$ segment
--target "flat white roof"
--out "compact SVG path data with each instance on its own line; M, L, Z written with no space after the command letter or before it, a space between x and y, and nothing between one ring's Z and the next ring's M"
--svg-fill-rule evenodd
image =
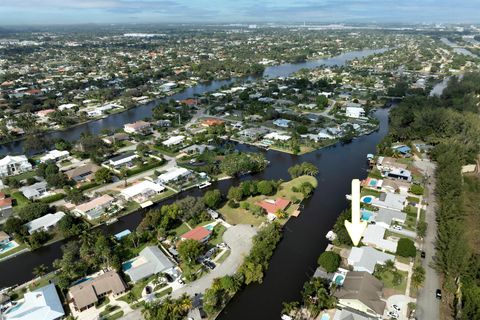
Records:
M188 169L180 167L176 167L167 172L163 174L159 175L158 179L163 182L166 182L177 179L178 178L191 172Z
M146 180L143 181L122 190L121 193L124 197L131 198L143 193L149 190L152 190L156 192L160 192L164 190L166 188L165 187L153 182Z
M59 220L60 220L65 216L65 212L57 212L53 214L50 213L31 221L24 225L27 227L30 234L41 228L48 228L57 224Z

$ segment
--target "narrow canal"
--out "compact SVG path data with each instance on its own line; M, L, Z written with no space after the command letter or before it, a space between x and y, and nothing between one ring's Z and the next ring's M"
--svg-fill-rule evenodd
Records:
M221 315L219 319L279 319L282 301L298 300L303 283L314 273L317 258L327 245L325 235L331 228L340 212L348 206L344 196L349 192L350 180L354 178L364 178L367 174L366 154L375 152L376 145L388 131L388 110L380 109L374 115L381 121L379 130L367 136L360 137L345 145L339 144L301 156L290 155L274 151L259 150L251 146L239 145L238 149L247 151L264 152L270 163L266 170L254 176L246 176L241 179L289 179L287 169L292 165L306 161L314 163L320 168L319 185L313 195L305 204L305 208L300 217L291 219L285 227L284 237L276 250L262 284L249 286L237 295ZM31 279L34 267L43 264L50 266L55 259L60 258L63 241L26 253L0 263L0 288L22 283ZM147 117L151 114L152 106L141 107L97 121L61 134L64 138L73 139L88 127L97 133L101 130L100 122L106 121L117 127L124 123ZM371 54L379 51L368 50L360 52L354 52L333 58L300 64L282 65L265 69L265 76L286 76L299 69L321 65L340 65L351 59ZM127 229L135 229L145 214L142 210L121 218L112 225L99 227L105 232L111 234ZM230 186L238 184L239 180L225 180L212 185L212 188L219 188L225 193ZM204 190L193 189L178 196L180 198L189 195L202 195ZM227 82L216 82L202 88L206 91L214 90ZM191 87L190 94L172 97L176 99L191 96L196 89ZM175 197L156 206L176 201ZM143 115L138 113L143 110Z

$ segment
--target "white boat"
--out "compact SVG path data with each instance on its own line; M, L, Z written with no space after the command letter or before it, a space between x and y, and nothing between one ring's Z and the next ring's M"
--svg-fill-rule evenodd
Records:
M352 200L352 196L350 194L346 194L345 196L347 200Z
M109 225L114 223L118 221L118 218L111 218L113 219L108 219L110 220L106 221L106 225Z
M205 182L204 182L198 185L199 189L202 189L207 187L211 185L212 184L208 181L207 181Z

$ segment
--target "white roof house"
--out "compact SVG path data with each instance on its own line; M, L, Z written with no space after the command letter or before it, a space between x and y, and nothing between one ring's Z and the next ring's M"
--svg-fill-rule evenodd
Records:
M124 271L130 278L134 283L149 276L163 272L169 271L173 269L175 265L168 258L157 246L148 246L141 251L137 257L127 263L123 264Z
M179 144L183 142L185 138L185 136L181 135L177 136L173 136L166 140L161 143L166 146L171 146Z
M145 201L149 197L155 194L157 194L165 190L165 187L156 183L146 180L143 181L122 190L121 195L127 200L133 200L141 202Z
M397 248L397 242L395 242L390 240L384 239L386 229L380 226L376 225L369 224L363 235L363 239L362 242L367 245L372 246L378 249L387 251L395 253Z
M8 155L0 160L0 177L15 175L20 174L32 170L32 166L25 155L13 156Z
M365 110L361 107L346 107L345 112L346 112L346 116L352 118L357 118L364 117L365 115Z
M51 228L55 226L65 215L65 213L63 212L57 212L53 214L51 213L50 213L29 222L25 224L28 230L29 234L33 234L34 232L42 230L47 231Z
M159 175L158 180L161 183L168 183L168 182L177 180L180 178L185 177L191 174L191 171L185 168L180 167L177 167L173 168L169 171L163 174Z
M393 193L382 193L379 198L374 198L371 203L372 205L380 208L384 208L393 210L402 211L405 206L407 202L407 196Z
M362 247L352 247L350 254L348 258L348 264L352 266L354 271L365 271L371 274L375 271L375 266L378 264L385 264L386 261L390 260L394 261L395 257L394 255L389 254L382 252L370 247L364 246Z
M69 104L63 104L58 106L58 110L62 111L64 110L71 109L77 106L78 105L71 103L67 103Z
M47 195L47 182L43 181L35 183L29 186L25 186L20 188L19 191L21 191L26 198L31 199L29 200L34 199L42 197L46 195Z
M50 151L49 152L40 158L40 162L44 163L50 161L58 161L67 158L70 154L69 152L65 150L61 151L55 149Z
M74 210L74 212L80 215L85 216L88 220L92 220L100 217L110 205L114 202L114 198L108 195L103 195L92 200L88 202L77 206Z
M15 308L3 315L7 320L54 320L61 319L65 314L56 289L54 284L50 284L33 291L25 293L24 298L24 302L17 304L18 308Z
M267 134L262 138L267 139L282 141L287 141L291 139L291 136L289 135L283 134L276 132L272 132Z
M392 222L394 222L405 223L406 217L406 213L400 211L383 208L379 208L379 210L375 212L375 220L376 224L387 229L391 226Z
M132 152L131 153L127 152L114 157L109 159L108 162L108 164L114 167L118 167L126 164L131 162L139 156Z

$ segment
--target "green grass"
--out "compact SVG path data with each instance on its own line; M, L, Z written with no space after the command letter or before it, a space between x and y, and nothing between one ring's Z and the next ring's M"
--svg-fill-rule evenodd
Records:
M218 224L214 227L212 235L208 242L210 245L214 246L222 242L223 242L223 235L226 230L226 227L221 224Z
M410 196L408 198L407 196L407 201L410 202L420 203L420 199L416 197Z
M416 218L417 214L417 208L412 206L407 206L404 210L405 213L407 213L407 215L415 216Z
M167 295L168 294L169 294L174 290L170 287L166 289L158 292L156 293L155 294L155 298L157 298L158 299L163 297Z
M181 225L173 230L177 236L180 236L189 231L190 229L187 225L186 223L182 223Z
M102 308L102 307L107 305L111 302L110 301L108 297L104 297L102 298L97 302L96 307L98 309ZM98 303L99 302L101 303Z
M361 197L366 196L368 195L373 196L378 198L380 196L381 192L365 188L362 188L361 193Z
M229 251L231 250L228 250L224 252L216 261L217 264L221 264L222 263L227 259L231 252Z
M114 311L119 309L120 307L116 305L114 306L107 306L104 311L100 312L99 316L102 317L103 317Z
M21 207L31 202L19 191L18 191L11 194L11 197L16 200L16 207Z
M105 320L115 320L120 318L123 317L124 313L124 311L120 311L118 312L117 312L105 318Z
M159 202L176 194L177 193L172 190L168 189L161 193L151 198L151 201L155 203L155 202Z
M299 188L302 183L307 182L311 183L315 188L318 183L315 177L309 176L302 176L281 184L276 194L269 196L260 195L253 197L249 197L241 202L247 201L252 205L265 199L275 199L281 197L294 201L299 201L304 199L304 195L300 192L295 192L291 189L295 187ZM234 225L237 224L242 224L259 225L266 220L266 215L254 216L250 211L240 208L232 208L225 204L222 208L218 210L225 218L227 222ZM288 212L291 213L293 206L290 206Z
M18 252L27 248L27 245L25 244L20 244L19 242L19 246L6 252L2 254L0 254L0 259L4 258L13 254L18 253Z
M394 284L393 281L393 272L391 271L385 271L379 274L380 280L384 283L384 287L387 288L393 289L398 292L402 294L404 294L406 289L408 272L407 274L407 272L397 270L397 272L401 274L401 280L400 284Z
M19 181L24 180L29 178L33 178L36 174L36 172L34 171L30 171L17 175L11 177L14 178Z
M415 217L411 215L407 215L407 217L404 226L405 224L405 227L411 230L415 230L416 228L416 217Z

